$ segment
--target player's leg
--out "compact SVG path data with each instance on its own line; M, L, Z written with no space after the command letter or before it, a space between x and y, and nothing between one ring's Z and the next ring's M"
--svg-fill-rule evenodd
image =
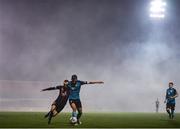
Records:
M50 111L43 117L46 118L49 116L50 112Z
M55 109L51 112L53 112L53 117L55 117L58 113L56 109Z
M78 111L77 120L78 124L81 124L82 122L81 123L80 119L82 115L82 105L80 100L79 99L76 103L76 106Z
M52 117L56 115L57 115L56 106L54 102L51 107L51 111L49 113L48 120L48 124L52 123L51 122Z
M166 106L166 110L169 116L169 118L171 118L171 114L170 109L171 109L169 104L167 102Z
M47 118L55 108L53 105L56 103L54 102L51 106L51 110L43 117Z
M77 119L77 112L76 114L77 108L75 102L72 100L69 101L70 105L70 106L72 110L72 117L76 117Z
M158 107L156 105L156 113L158 113Z
M170 119L171 117L171 115L170 108L166 108L166 110L169 116Z
M157 113L159 113L159 105L157 108Z
M82 115L82 108L78 108L77 123L79 124L83 124L82 123L80 120L80 119Z
M175 105L176 104L172 104L171 107L171 119L175 118L174 117Z

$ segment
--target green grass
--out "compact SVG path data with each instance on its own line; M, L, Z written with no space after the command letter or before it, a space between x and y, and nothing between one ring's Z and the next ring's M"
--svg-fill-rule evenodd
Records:
M161 113L157 114L153 113L84 113L81 120L82 120L82 125L74 126L77 128L129 128L180 128L180 114L176 114L176 116L174 120L169 120L166 113ZM52 119L52 121L51 125L47 125L47 119L43 118L45 113L35 112L0 112L0 128L52 128L70 128L75 127L69 124L70 113L62 113Z

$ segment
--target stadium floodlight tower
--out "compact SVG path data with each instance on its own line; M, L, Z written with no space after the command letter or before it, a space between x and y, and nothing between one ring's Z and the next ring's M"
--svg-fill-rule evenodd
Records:
M152 18L156 18L161 19L165 18L166 4L165 0L151 0L150 7L150 17Z

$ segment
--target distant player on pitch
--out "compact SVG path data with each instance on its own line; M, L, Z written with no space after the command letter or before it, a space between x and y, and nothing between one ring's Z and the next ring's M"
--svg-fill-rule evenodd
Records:
M72 109L72 117L70 118L74 119L73 122L74 120L73 124L76 125L81 124L80 119L80 118L82 114L82 105L80 99L80 94L79 96L80 90L82 85L89 84L101 84L105 82L99 81L91 81L93 82L82 81L78 80L78 79L77 75L72 75L71 80L70 82L69 80L68 86L70 91L69 100L70 105ZM78 115L77 113L78 110Z
M173 119L174 117L175 103L176 105L175 100L175 98L178 97L178 93L175 88L173 88L174 83L173 82L169 82L169 87L166 92L166 94L165 101L164 101L166 104L166 110L168 114L170 119Z
M51 109L45 116L46 119L48 116L48 124L52 123L51 122L52 117L55 117L58 113L62 111L66 104L69 96L69 88L67 87L68 83L68 80L64 80L64 81L63 85L60 85L55 87L51 87L44 89L42 89L42 91L57 90L59 90L59 95L56 100L52 103L51 108Z
M159 103L158 97L155 103L156 105L156 113L160 112L159 111L159 107L160 101Z

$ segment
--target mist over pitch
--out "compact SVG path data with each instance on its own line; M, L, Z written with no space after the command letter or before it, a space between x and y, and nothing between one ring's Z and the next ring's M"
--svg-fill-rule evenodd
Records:
M9 80L9 81L0 81L0 100L1 98L0 109L8 105L7 99L13 101L15 106L19 104L19 98L31 99L34 100L39 99L39 101L23 101L27 105L36 105L31 109L46 109L49 102L56 97L55 93L41 94L38 90L47 85L54 85L60 83L65 79L69 79L72 74L77 73L80 80L104 80L105 85L101 87L93 87L88 86L83 88L81 92L82 100L86 110L121 111L154 111L155 105L155 100L159 97L162 111L165 90L168 86L168 81L174 81L176 89L179 89L179 63L179 38L178 34L179 18L172 15L167 21L161 22L155 22L148 19L145 15L146 8L139 8L145 4L144 0L137 2L128 1L126 0L109 2L109 1L53 1L23 1L19 0L15 1L9 0L10 1L0 0L0 80ZM177 98L177 103L180 101ZM35 81L44 82L39 83ZM175 9L173 11L177 13Z

